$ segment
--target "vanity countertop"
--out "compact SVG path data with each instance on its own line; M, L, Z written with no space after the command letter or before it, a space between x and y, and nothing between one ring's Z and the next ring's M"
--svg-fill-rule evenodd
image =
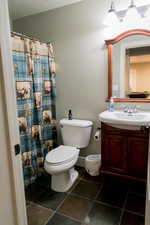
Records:
M121 111L115 111L113 112L105 111L99 114L99 120L102 122L110 124L119 125L135 126L139 126L139 127L144 125L146 126L150 124L150 112L145 112L143 111L135 113L128 113Z

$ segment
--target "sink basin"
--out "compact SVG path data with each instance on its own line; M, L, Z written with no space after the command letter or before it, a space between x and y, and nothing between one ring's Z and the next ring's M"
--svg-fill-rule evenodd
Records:
M146 119L147 115L146 115L142 113L138 114L139 113L134 114L130 114L122 112L117 112L113 114L115 115L114 116L117 118L125 120L133 121L140 120L140 121Z
M118 125L138 126L145 125L149 125L150 123L150 112L141 112L130 114L124 112L118 111L111 112L107 111L102 112L104 113L99 114L99 117L100 121L111 124Z

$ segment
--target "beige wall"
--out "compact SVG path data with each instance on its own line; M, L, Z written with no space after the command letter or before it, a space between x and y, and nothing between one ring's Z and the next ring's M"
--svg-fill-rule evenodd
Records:
M74 118L88 119L94 121L94 126L93 133L94 133L98 125L98 114L106 109L105 99L107 96L107 51L104 40L125 31L113 26L108 32L102 23L112 0L99 1L101 0L85 0L79 3L52 10L14 21L13 26L14 31L22 32L45 41L51 40L53 43L55 52L57 67L57 118L59 119L67 115L68 110L72 108ZM92 153L99 152L100 147L100 142L94 142L92 136L91 143L87 149L80 154L85 155ZM149 110L149 104L143 104L145 108ZM125 30L131 29L129 27L125 27ZM124 4L124 2L119 1L120 4Z
M94 133L98 125L98 114L106 109L105 99L107 96L107 51L104 40L112 37L126 30L130 29L129 26L122 29L115 27L107 31L106 30L102 23L112 0L99 1L101 0L84 0L82 2L61 8L45 12L14 21L14 31L22 32L45 41L51 40L53 43L55 52L57 67L57 118L59 119L67 115L68 109L72 108L74 117L84 119L88 119L94 121L94 126L93 133ZM92 138L89 148L84 151L80 154L85 155L91 153L99 152L99 142L94 142ZM143 104L143 109L149 110L149 104ZM120 9L123 6L124 2L118 1Z
M136 72L136 91L149 91L150 93L150 63L148 62L146 63L135 63L131 65L131 69L135 70Z
M109 0L104 1L94 0L86 0L82 2L58 9L52 10L22 19L13 22L15 31L22 32L33 36L45 41L51 40L54 45L57 67L57 118L60 119L67 115L68 109L72 109L74 118L93 120L94 124L94 132L98 125L98 114L106 109L105 99L107 95L107 52L104 45L103 28L101 22L104 16L104 10L106 13L110 2ZM99 152L99 143L92 140L90 145L87 151L81 152L84 154Z
M11 17L9 17L10 27L12 31L13 29L13 21Z

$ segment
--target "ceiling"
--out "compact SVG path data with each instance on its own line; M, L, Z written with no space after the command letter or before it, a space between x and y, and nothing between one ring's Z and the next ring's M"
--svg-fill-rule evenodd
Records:
M52 9L62 7L66 5L67 5L83 1L84 0L8 0L10 15L11 19L15 20L16 19L38 13L46 11ZM118 10L122 10L127 8L129 5L131 0L115 0L116 9ZM135 0L136 5L139 6L143 5L150 4L150 0ZM108 9L110 6L111 0L107 0L108 4ZM102 1L101 0L97 0L100 1ZM92 0L88 0L90 1ZM103 0L104 1L106 0Z
M10 15L11 19L15 20L16 19L38 13L52 9L62 7L66 5L67 5L79 2L84 0L8 0Z

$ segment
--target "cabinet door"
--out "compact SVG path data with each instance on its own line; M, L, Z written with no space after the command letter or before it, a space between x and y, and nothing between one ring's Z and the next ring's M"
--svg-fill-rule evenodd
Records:
M127 150L126 140L123 136L115 135L110 135L106 134L108 135L104 135L104 137L102 140L102 151L101 149L102 155L102 168L105 170L113 172L116 172L120 174L125 174L126 172L126 148Z
M146 178L147 176L147 172L148 154L148 140L143 138L130 137L128 138L128 142L127 165L128 175L141 178Z

